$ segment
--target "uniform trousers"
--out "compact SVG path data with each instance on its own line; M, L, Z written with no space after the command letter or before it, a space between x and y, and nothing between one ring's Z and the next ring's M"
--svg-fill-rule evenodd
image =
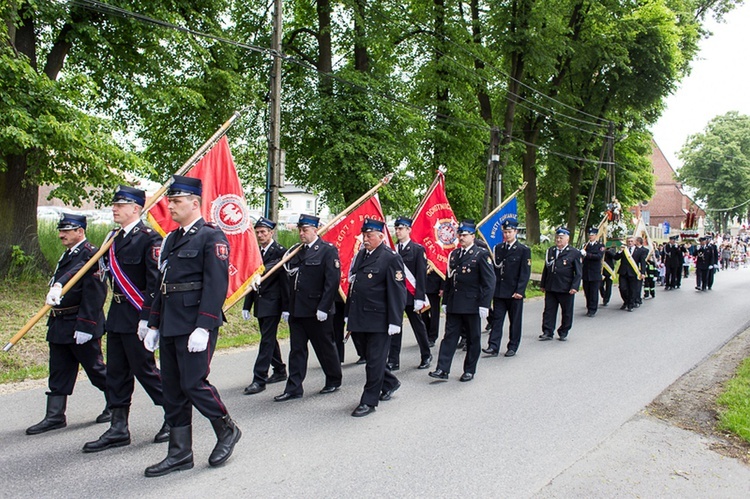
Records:
M334 335L334 341L339 358L340 363L344 363L345 355L345 302L335 301L335 312L332 323ZM351 338L357 354L360 358L364 358L364 351L361 343L361 339L357 336L352 335Z
M412 307L407 307L406 314L418 344L420 351L421 360L427 360L430 356L430 350L426 327L421 317L421 315L414 311ZM400 364L400 355L402 343L402 337L403 327L400 333L390 336L390 349L388 357L388 363L398 365Z
M575 295L568 292L555 292L545 291L545 304L543 314L543 322L542 326L543 334L552 337L554 333L557 317L557 311L560 307L562 317L560 326L557 331L560 338L566 338L572 326Z
M260 317L258 319L261 336L258 353L254 367L253 373L254 373L253 381L262 386L266 384L268 377L269 366L273 366L274 372L286 373L286 366L283 361L277 337L277 332L280 319L280 315L276 316Z
M481 322L479 314L463 314L447 313L446 318L445 333L440 348L437 368L449 373L459 339L463 330L467 333L466 342L466 346L467 352L464 361L464 373L475 374L477 364L481 351Z
M55 396L67 396L72 394L78 373L79 365L83 368L93 386L107 394L107 367L104 363L101 348L101 339L93 339L83 344L67 344L49 343L50 354L49 363L49 369L50 373L48 381L49 390L46 395Z
M600 288L600 292L602 299L603 304L608 304L611 298L613 282L611 276L606 275L602 281Z
M376 333L370 332L366 333L358 332L352 332L352 337L356 337L363 347L365 357L367 362L365 367L366 377L363 393L360 400L360 404L366 404L370 406L377 406L379 401L380 394L384 391L390 390L396 387L400 382L391 371L386 369L386 363L390 344L388 332Z
M601 280L583 280L583 288L585 295L587 311L591 313L596 313L598 309L599 290L602 283Z
M666 278L665 285L666 287L675 288L679 287L681 284L682 271L681 267L666 267Z
M702 269L696 268L696 287L705 290L709 285L709 281L708 277L710 270L708 269Z
M712 288L714 281L714 276L716 272L716 269L711 268L713 269L708 269L707 274L707 286L710 290Z
M489 337L489 348L496 351L500 351L503 334L504 323L506 314L509 320L509 339L507 349L517 351L521 341L522 331L523 299L505 298L499 298L495 297L493 300L493 315L492 328Z
M429 342L436 342L439 336L440 315L441 307L441 297L439 293L427 294L427 296L430 305L430 309L422 314L422 317L426 327Z
M629 309L634 308L637 302L637 294L640 293L640 287L639 285L640 281L637 277L633 276L620 275L619 286L620 292L624 305Z
M135 333L119 333L107 332L107 389L109 393L109 402L110 408L124 408L130 406L134 389L134 379L138 380L155 405L163 406L162 380L160 372L156 365L153 353L148 351Z
M171 427L183 427L191 424L193 406L207 419L214 420L227 414L227 410L221 399L218 391L207 379L210 369L210 362L216 346L218 332L210 331L207 349L201 352L189 352L187 348L189 335L160 337L160 359L164 399L165 421Z
M292 395L302 395L304 392L302 384L306 376L309 352L308 347L308 342L312 345L326 378L325 386L341 387L342 373L339 357L333 341L332 318L328 318L324 321L318 321L316 317L305 317L301 318L292 316L289 320L290 334L289 375L285 389L285 393Z

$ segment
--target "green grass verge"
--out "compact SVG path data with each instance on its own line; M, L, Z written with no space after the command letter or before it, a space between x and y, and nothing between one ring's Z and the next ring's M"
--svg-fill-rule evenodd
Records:
M723 393L717 398L717 404L721 406L719 422L719 428L732 432L750 444L750 358L746 358L740 365L737 370L735 377L728 382Z

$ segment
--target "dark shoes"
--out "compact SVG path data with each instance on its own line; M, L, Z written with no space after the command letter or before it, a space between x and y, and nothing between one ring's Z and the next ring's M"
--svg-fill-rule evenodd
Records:
M461 377L460 376L459 381L463 382L467 382L470 381L474 378L474 374L472 373L463 373Z
M131 441L128 425L128 416L129 408L125 407L123 408L114 408L111 410L112 414L112 420L110 428L96 441L88 442L84 445L82 449L84 453L90 453L97 452L113 448L130 445Z
M170 427L165 421L160 429L154 437L153 442L156 443L161 443L169 441L170 433Z
M367 364L366 363L366 358L364 357L359 357L359 359L354 363L357 365Z
M442 380L447 380L449 377L449 373L446 372L440 369L435 369L437 370L427 373L430 377Z
M169 442L168 456L160 462L147 468L144 473L146 477L156 477L165 475L174 471L185 470L193 468L192 437L192 428L190 424L189 426L175 427L171 428Z
M285 392L280 395L274 397L274 401L279 402L281 402L293 399L298 399L302 397L302 395L300 394L290 394L286 392Z
M107 423L112 421L112 414L110 410L106 405L105 407L101 414L96 418L95 422L98 423Z
M42 421L26 429L26 435L34 435L43 433L49 431L66 427L66 419L65 414L66 408L67 396L61 395L54 396L50 395L47 399L46 415Z
M567 341L567 336L559 336L558 339L560 341Z
M418 367L418 369L425 369L429 368L433 359L432 355L431 355L426 358L422 360Z
M354 417L362 417L368 415L376 410L374 406L370 406L366 404L361 404L350 414Z
M483 352L486 354L487 354L492 357L496 357L499 355L499 351L491 348L483 348L482 351Z
M503 355L506 357L512 357L516 355L516 351L514 350L509 350L511 349L507 350L505 354Z
M400 369L400 365L399 364L391 363L387 363L386 366L390 371L397 371Z
M262 392L266 389L264 385L260 385L260 384L256 382L253 382L245 388L243 393L246 395L256 394Z
M589 312L585 315L588 317L595 317L596 313L597 312Z
M465 346L466 348L466 340L465 338L461 338L458 343L456 348L459 349L463 349Z
M383 390L379 398L382 401L386 401L390 400L394 392L398 390L400 388L401 384L399 381L396 386L395 386L389 390Z
M554 338L550 335L543 334L539 336L539 341L548 341L553 339Z
M242 433L228 414L225 414L223 417L210 421L217 437L217 442L212 452L209 457L209 465L213 467L222 465L231 456L236 443L240 440Z
M429 347L431 348L435 346L435 341L430 340L428 344Z
M285 381L286 381L288 376L286 372L275 372L267 379L266 383L269 384Z
M627 304L623 304L620 308L620 310L624 310L627 309Z
M329 394L334 392L338 390L340 386L324 386L324 388L320 390L319 394Z

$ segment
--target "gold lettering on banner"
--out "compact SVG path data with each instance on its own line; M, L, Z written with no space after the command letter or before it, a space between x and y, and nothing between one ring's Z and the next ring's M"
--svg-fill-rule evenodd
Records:
M441 203L435 205L425 212L428 217L432 217L437 211L442 210L447 210L451 209L450 205L446 203Z

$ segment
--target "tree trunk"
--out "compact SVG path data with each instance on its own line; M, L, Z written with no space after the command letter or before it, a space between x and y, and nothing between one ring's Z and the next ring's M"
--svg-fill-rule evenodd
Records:
M569 197L569 204L567 220L567 226L570 231L572 236L575 236L578 232L577 228L579 215L578 199L580 194L582 177L583 177L583 168L579 165L575 165L569 169L569 182L570 186ZM572 244L574 241L575 237L570 238Z
M536 204L537 198L537 182L536 159L537 148L531 146L527 146L522 160L523 178L528 184L524 192L524 199L526 215L526 240L529 245L539 244L540 240L540 220L539 211Z
M435 11L434 27L435 33L435 46L433 54L436 70L437 77L436 86L436 99L435 128L437 131L433 144L433 159L434 169L436 170L442 166L446 166L444 136L450 133L445 129L446 125L440 120L449 115L447 104L449 99L449 95L446 71L442 67L442 59L443 55L446 51L445 14L445 4L444 0L433 0Z
M318 54L317 69L324 74L330 74L332 71L332 50L331 27L331 9L330 0L317 0L318 29ZM327 76L321 76L319 82L319 92L324 97L331 97L333 94L333 80Z

